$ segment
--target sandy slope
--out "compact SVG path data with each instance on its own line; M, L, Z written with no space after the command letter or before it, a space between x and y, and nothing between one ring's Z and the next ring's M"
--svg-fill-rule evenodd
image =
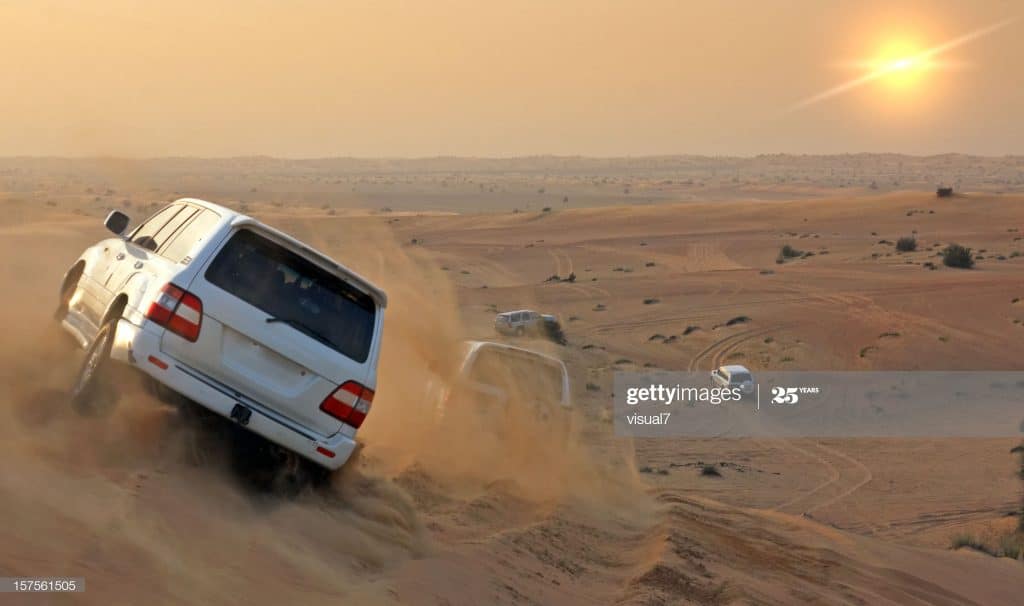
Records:
M378 400L365 429L365 457L326 491L291 502L247 493L213 449L195 465L195 435L130 381L115 413L106 419L80 419L69 412L59 392L75 365L46 323L58 277L80 248L102 235L96 221L51 210L24 210L0 229L6 259L0 278L14 295L3 298L4 316L11 319L2 349L0 520L0 570L7 574L67 574L87 577L88 591L68 599L85 603L327 603L505 604L591 603L1014 603L1024 582L1020 563L944 549L954 531L998 525L1019 495L1006 440L908 441L625 441L612 438L605 411L613 367L705 368L738 359L755 368L1020 368L1021 294L1024 258L1010 258L1024 206L1017 199L976 197L939 202L916 194L866 200L704 204L473 216L341 216L263 207L257 212L384 284L392 298ZM455 419L440 440L419 397L424 380L443 375L459 338L488 336L493 307L536 307L560 313L570 335L570 347L532 342L569 360L580 411L577 440L563 453L529 433L501 446L474 432L471 419ZM990 251L974 272L924 269L929 252L896 255L885 243L916 229L923 246L954 241ZM773 260L783 242L819 254L779 266ZM693 463L727 460L721 480L701 479ZM543 283L550 274L577 274L576 283ZM714 328L740 314L752 319L743 325ZM643 466L667 473L636 474Z

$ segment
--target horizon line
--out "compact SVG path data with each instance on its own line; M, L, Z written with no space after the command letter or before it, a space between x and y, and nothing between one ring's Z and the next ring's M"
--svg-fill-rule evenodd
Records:
M1024 158L1024 151L1013 153L990 154L967 152L952 152L920 153L863 151L823 153L803 152L764 152L752 154L670 153L653 154L599 155L542 153L509 155L458 155L454 154L375 156L335 155L323 156L296 156L264 154L259 153L226 155L184 155L172 154L160 156L139 156L108 154L76 155L31 154L11 155L0 155L0 161L27 160L93 161L98 160L137 161L187 160L214 161L249 159L260 159L280 161L306 162L340 160L357 161L418 161L441 160L477 160L500 161L543 159L608 160L633 160L677 158L728 159L755 159L768 157L819 158L832 158L858 156L891 156L921 159L955 156L990 159Z

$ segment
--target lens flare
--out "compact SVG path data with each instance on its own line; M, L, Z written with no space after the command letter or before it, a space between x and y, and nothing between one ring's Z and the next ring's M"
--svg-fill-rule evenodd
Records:
M1014 22L1017 18L1011 18L984 28L976 30L922 51L914 50L908 42L897 42L884 49L876 61L854 64L865 71L862 75L798 102L790 110L796 111L837 96L875 81L883 80L895 86L905 87L916 83L927 71L947 65L936 58L953 49L988 35Z

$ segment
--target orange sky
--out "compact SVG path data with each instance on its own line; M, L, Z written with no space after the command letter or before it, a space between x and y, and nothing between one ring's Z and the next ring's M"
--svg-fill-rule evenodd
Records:
M766 152L827 153L854 151L1024 153L1024 20L948 53L957 69L924 75L912 88L871 85L795 112L788 111L796 103L859 74L841 65L870 58L895 37L928 46L1014 16L1020 0L932 1L717 0L685 1L518 0L514 2L446 1L207 0L200 2L0 0L0 61L2 65L0 155L165 155L386 156L570 154L609 156L684 153L747 155Z

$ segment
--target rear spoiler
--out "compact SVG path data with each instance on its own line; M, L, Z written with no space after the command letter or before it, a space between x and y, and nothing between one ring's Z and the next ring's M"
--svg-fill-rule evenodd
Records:
M369 295L382 308L387 307L387 295L368 280L335 261L326 255L314 249L284 233L247 216L238 216L229 222L232 228L245 227L251 227L279 241L318 265L342 278L347 282Z

